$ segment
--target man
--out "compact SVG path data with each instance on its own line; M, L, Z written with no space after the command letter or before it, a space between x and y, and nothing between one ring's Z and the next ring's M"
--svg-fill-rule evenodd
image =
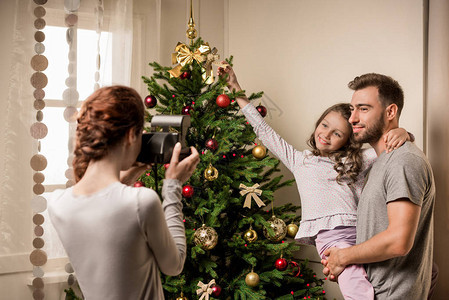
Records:
M403 91L399 84L389 76L371 73L357 77L347 85L354 91L351 102L352 114L349 120L353 127L354 134L357 141L370 144L375 150L378 156L369 173L358 206L357 245L345 249L331 248L324 253L329 259L321 261L325 267L323 272L335 280L345 267L352 264L365 264L369 280L373 285L377 299L427 299L430 287L433 256L433 216L435 193L435 188L432 170L426 156L412 143L408 142L394 151L387 153L383 135L390 130L398 127L400 114L403 106Z

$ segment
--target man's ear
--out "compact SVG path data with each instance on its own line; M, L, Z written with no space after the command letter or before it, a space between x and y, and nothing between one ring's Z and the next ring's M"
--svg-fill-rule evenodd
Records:
M386 116L388 120L393 120L397 115L398 108L396 104L390 104L386 109Z

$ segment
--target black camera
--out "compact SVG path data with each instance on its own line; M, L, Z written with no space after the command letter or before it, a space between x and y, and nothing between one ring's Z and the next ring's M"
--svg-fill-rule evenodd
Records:
M186 138L187 131L190 125L190 116L186 115L157 115L152 118L151 125L151 131L147 133L142 134L142 143L141 150L137 158L137 162L150 163L157 163L164 164L170 162L174 147L177 142L180 142L182 147L179 159L180 160L190 155L190 148L186 146L185 138ZM170 131L175 127L180 129L175 132ZM157 127L162 128L162 131L155 132Z

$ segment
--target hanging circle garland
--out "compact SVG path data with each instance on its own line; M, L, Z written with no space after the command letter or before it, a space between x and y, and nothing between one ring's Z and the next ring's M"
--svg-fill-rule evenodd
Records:
M34 22L34 27L36 30L34 37L36 43L34 47L35 54L30 61L31 68L35 71L30 78L30 83L35 89L33 93L35 99L33 106L36 110L35 122L30 126L30 133L31 137L37 140L37 153L30 159L30 166L35 172L33 176L34 185L33 190L34 196L31 201L31 207L33 212L34 236L32 243L34 249L30 254L29 259L33 267L33 295L33 299L38 300L44 299L45 295L43 278L45 274L42 267L47 261L47 255L43 249L45 242L42 236L44 232L42 225L45 220L40 213L46 210L47 206L47 201L42 195L45 191L43 184L45 177L41 172L47 167L47 160L45 156L39 153L41 150L40 140L46 137L48 132L47 126L43 123L44 117L42 110L45 106L45 93L43 90L46 86L48 82L47 76L42 72L48 68L48 60L44 54L45 50L45 46L41 43L45 40L45 35L42 31L46 25L45 19L43 18L46 14L46 10L43 6L48 0L34 0L34 4L38 5L34 9L34 15L36 18Z

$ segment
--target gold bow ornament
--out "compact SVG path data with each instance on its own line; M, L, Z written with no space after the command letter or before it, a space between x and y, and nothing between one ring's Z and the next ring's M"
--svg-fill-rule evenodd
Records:
M211 52L210 46L207 42L199 46L195 51L191 51L189 47L183 43L179 42L175 48L174 53L172 53L172 64L179 63L175 67L168 71L172 77L178 77L182 74L181 69L186 65L191 64L195 59L199 65L203 65L203 62L207 62L208 56ZM203 79L206 79L207 75L206 73L203 73Z
M265 206L265 204L258 196L262 195L262 190L258 189L257 189L260 185L256 183L252 187L248 187L243 184L240 184L239 188L243 190L239 193L243 196L247 193L246 198L243 207L251 208L251 200L253 197L255 201L258 206L258 207Z
M215 61L219 60L220 57L218 53L217 55L218 50L214 47L211 51L211 52L207 54L206 59L203 64L204 70L205 68L205 73L203 73L203 78L204 80L206 76L206 84L211 84L214 82L214 78L212 66L213 63L216 64Z
M199 282L196 286L200 287L196 292L199 297L200 295L202 296L198 299L200 300L204 300L202 299L209 300L209 295L211 295L213 291L211 287L211 286L215 284L215 280L213 279L207 284L205 284L200 281Z

